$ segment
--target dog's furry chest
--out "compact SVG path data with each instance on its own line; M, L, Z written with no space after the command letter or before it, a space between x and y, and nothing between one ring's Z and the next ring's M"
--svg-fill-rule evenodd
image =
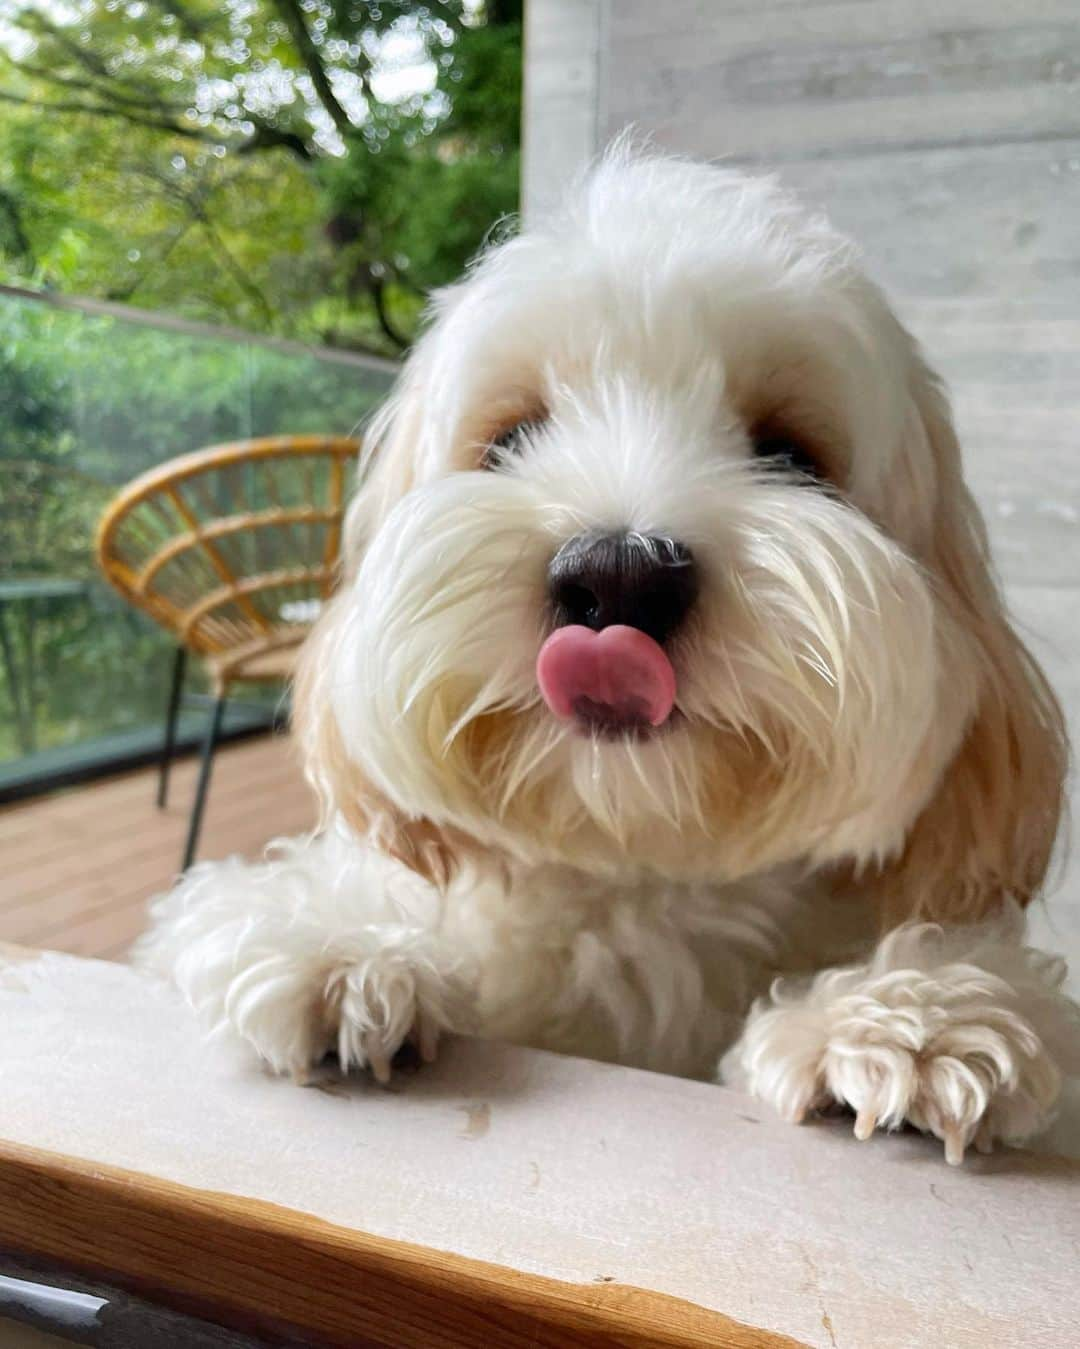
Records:
M736 886L676 885L658 880L620 882L597 878L562 866L513 870L508 881L474 875L447 893L444 921L452 941L475 961L480 1033L595 1058L688 1075L711 1075L719 1055L735 1035L750 1003L777 973L817 962L790 940L793 932L814 926L798 922L796 915L811 905L788 878L769 877Z

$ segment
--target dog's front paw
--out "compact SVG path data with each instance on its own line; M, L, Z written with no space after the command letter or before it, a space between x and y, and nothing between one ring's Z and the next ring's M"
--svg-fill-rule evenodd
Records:
M808 997L777 1003L753 1016L733 1054L741 1083L795 1122L809 1111L838 1101L855 1111L855 1136L865 1140L878 1128L895 1129L907 1122L944 1140L946 1160L959 1165L969 1144L988 1152L996 1141L1018 1144L1048 1125L1062 1077L1042 1039L1020 1010L1015 992L1004 980L973 965L955 964L928 971L900 969L853 981L849 972L820 975Z
M389 1081L393 1057L408 1039L427 1063L434 1059L441 1034L447 1030L460 995L454 981L440 973L432 963L413 953L387 948L356 959L300 960L282 953L260 959L231 977L222 1002L222 1020L247 1041L275 1072L289 1073L297 1082L306 1082L309 1070L330 1051L336 1052L342 1073L354 1067L368 1068L380 1083Z
M974 967L955 966L927 976L904 970L881 978L877 986L852 995L837 1009L821 1066L827 1093L856 1110L855 1135L864 1140L878 1127L895 1128L905 1121L944 1140L946 1161L959 1165L969 1144L989 1152L995 1142L1019 1143L1046 1126L1060 1089L1060 1074L1040 1037L1016 1007L1011 989L1001 980Z
M393 951L383 951L365 960L342 968L326 981L324 1017L336 1031L335 1047L343 1073L352 1065L369 1067L377 1081L388 1082L392 1060L407 1039L414 1044L423 1062L434 1062L440 1037L449 1025L449 1002L457 1002L457 991L441 981L433 968Z
M279 847L264 863L252 867L236 859L194 867L172 891L155 901L151 925L133 953L137 965L174 983L208 1028L240 1035L273 1070L299 1079L333 1050L343 1071L362 1066L385 1082L395 1054L410 1037L422 1058L431 1060L443 1030L469 1030L471 1019L464 962L439 936L439 898L396 864L361 851L355 856L333 831L314 840Z

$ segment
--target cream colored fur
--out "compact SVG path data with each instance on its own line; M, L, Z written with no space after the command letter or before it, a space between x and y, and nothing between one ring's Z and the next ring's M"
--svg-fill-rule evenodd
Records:
M670 1072L711 1076L723 1054L730 1075L792 1118L834 1100L855 1108L858 1134L908 1121L943 1138L951 1161L971 1142L1022 1141L1046 1124L1080 1039L1077 1008L1060 993L1060 965L1023 948L1020 909L1040 887L1060 819L1066 747L1057 703L1005 617L941 388L846 242L770 183L726 169L643 155L617 146L556 217L489 251L461 284L435 297L431 322L369 438L367 474L348 518L346 576L309 644L297 690L298 725L325 814L321 836L281 846L257 867L234 861L198 868L158 903L140 958L173 978L210 1024L233 1027L276 1069L301 1075L329 1049L382 1077L407 1036L428 1056L445 1030L493 1036ZM587 529L675 538L692 549L702 578L700 599L669 649L678 676L677 717L662 735L599 741L551 718L537 691L535 657L552 624L546 566L565 541ZM762 468L751 449L762 429L779 428L810 449L827 486ZM491 451L501 430L526 419L516 454Z

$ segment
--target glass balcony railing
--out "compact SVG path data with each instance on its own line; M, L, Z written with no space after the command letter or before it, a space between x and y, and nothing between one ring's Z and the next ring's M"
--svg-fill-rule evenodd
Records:
M114 307L0 287L0 799L150 754L160 741L172 651L169 638L119 600L97 575L92 550L94 531L103 507L119 487L149 467L205 445L262 435L308 432L345 435L355 432L393 381L393 364L346 353L275 342ZM234 706L234 724L266 721L272 706L244 700ZM180 725L184 740L200 733L204 715L195 707Z

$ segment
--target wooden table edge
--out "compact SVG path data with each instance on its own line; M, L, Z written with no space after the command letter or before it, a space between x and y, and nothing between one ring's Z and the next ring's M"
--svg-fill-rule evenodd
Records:
M269 1202L197 1188L104 1164L0 1140L0 1246L18 1254L49 1260L248 1331L297 1331L329 1345L410 1349L548 1346L653 1346L664 1349L709 1345L721 1349L790 1349L799 1342L663 1293L616 1283L574 1284L343 1227Z

